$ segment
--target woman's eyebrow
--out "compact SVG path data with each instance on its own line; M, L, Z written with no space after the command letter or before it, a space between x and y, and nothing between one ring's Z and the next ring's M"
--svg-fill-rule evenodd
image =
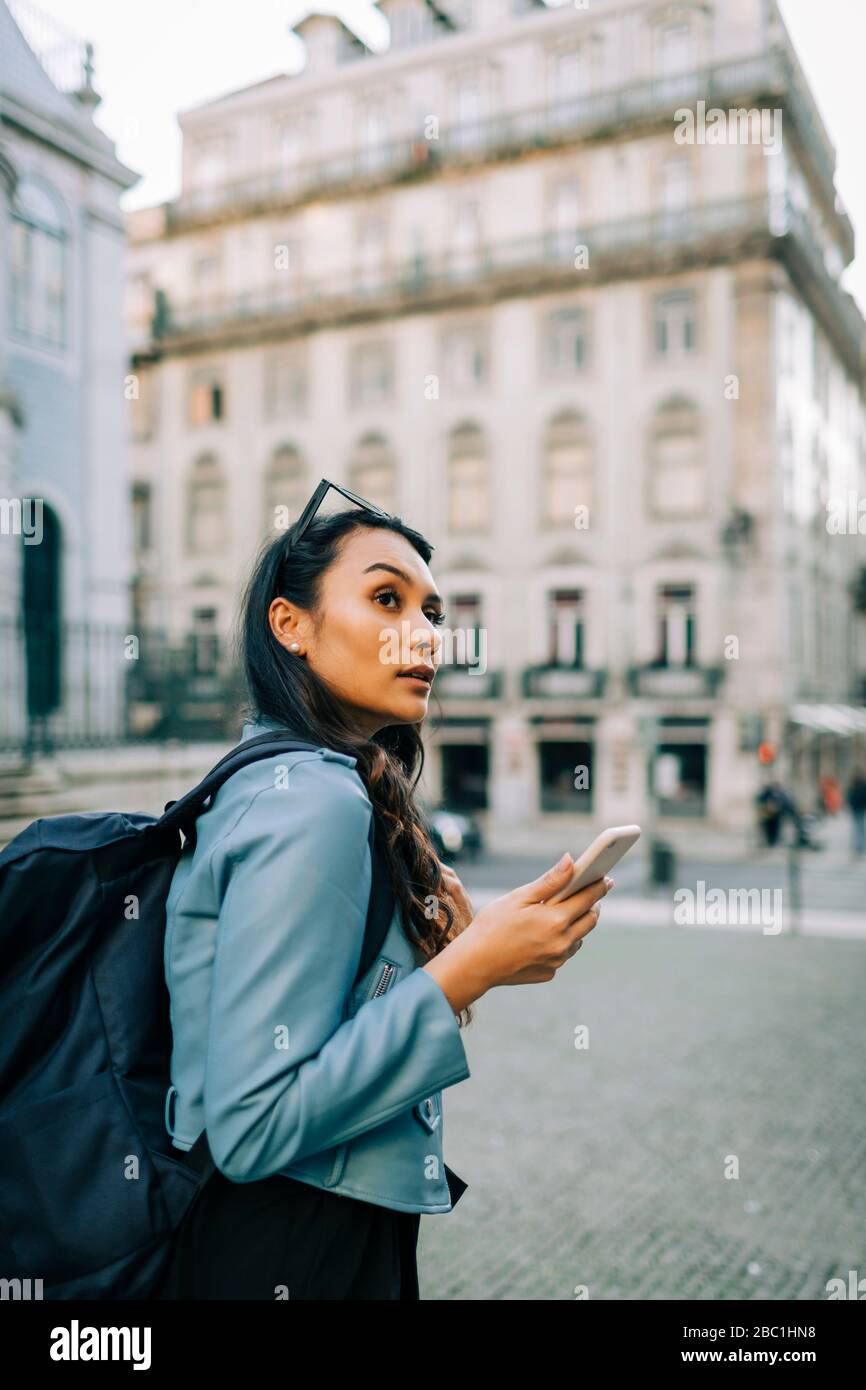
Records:
M377 569L382 569L394 574L403 579L406 583L411 585L412 581L406 573L397 567L384 562L377 562L367 567L363 572L364 574ZM434 591L430 591L425 597L423 601L431 601L444 605L444 600L438 592Z

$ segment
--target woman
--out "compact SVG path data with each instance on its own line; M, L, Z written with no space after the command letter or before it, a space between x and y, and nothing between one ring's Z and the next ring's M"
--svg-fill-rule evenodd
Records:
M261 760L229 777L197 824L196 844L185 846L168 894L165 956L174 1038L166 1122L176 1147L187 1151L204 1130L217 1169L200 1190L176 1235L163 1298L418 1299L415 1258L420 1214L449 1212L464 1185L443 1163L441 1091L470 1076L460 1028L472 1018L471 1004L493 986L549 981L595 926L608 879L555 906L544 903L571 873L570 855L536 881L500 898L476 915L457 876L437 860L413 797L423 760L419 728L426 715L445 614L428 565L433 548L409 525L365 506L300 522L262 549L244 598L240 639L253 716L244 726L244 739L267 730L288 732L316 746ZM362 979L356 981L372 878L371 817L378 818L396 905L381 951Z

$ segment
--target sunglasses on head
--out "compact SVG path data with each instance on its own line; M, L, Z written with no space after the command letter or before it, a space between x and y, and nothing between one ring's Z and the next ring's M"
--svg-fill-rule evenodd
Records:
M383 518L389 518L389 514L381 508L345 488L326 479L322 479L306 505L299 519L294 536L287 546L287 550L300 540L320 507L328 491L332 488L357 506Z

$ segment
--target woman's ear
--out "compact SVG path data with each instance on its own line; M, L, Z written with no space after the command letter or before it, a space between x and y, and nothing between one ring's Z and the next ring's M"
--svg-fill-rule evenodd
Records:
M301 630L302 622L300 611L285 598L279 597L271 602L268 612L268 617L271 629L278 642L294 654L303 654L304 644Z

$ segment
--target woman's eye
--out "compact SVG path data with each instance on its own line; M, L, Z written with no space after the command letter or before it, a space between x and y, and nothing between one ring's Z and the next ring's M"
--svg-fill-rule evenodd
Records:
M442 626L445 621L445 613L433 610L426 613L432 623L436 626ZM399 595L397 591L393 589L388 589L377 593L374 597L377 602L384 598L393 598L397 600L399 605Z

